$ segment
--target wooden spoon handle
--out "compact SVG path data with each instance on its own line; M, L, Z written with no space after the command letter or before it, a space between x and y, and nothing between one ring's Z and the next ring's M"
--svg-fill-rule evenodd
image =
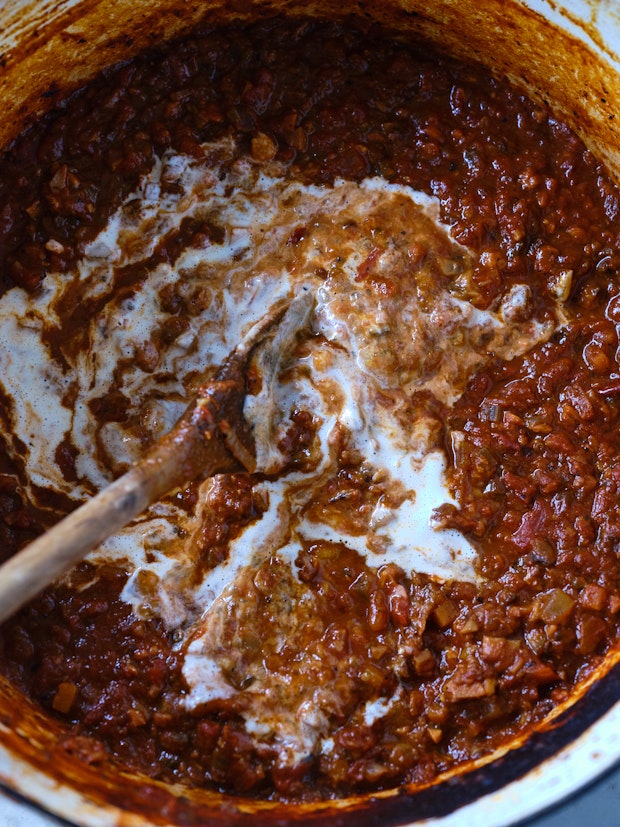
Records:
M95 547L114 531L119 529L141 512L148 504L149 497L146 491L142 468L135 467L74 511L4 564L0 570L0 623L7 618L45 587L78 561L91 549Z
M64 518L0 567L0 622L5 620L49 584L69 569L106 538L126 525L155 501L182 482L184 469L175 451L165 450L155 452L133 467L118 479ZM223 465L220 461L211 467L203 467L205 474L214 473Z
M215 382L208 387L216 391L203 400L195 401L167 435L155 444L149 453L120 477L0 566L0 623L6 619L113 533L122 528L154 502L173 489L202 475L207 476L239 466L226 448L224 436L220 434L214 412L231 395L226 385L219 394L222 383Z
M285 337L276 337L271 348L286 350L301 327L307 324L314 300L311 293L277 302L265 317L255 325L224 363L214 378L207 382L172 429L157 442L146 456L126 473L62 520L0 567L0 623L6 619L113 533L123 527L166 493L191 480L242 467L252 472L255 468L254 441L245 423L242 411L245 392L244 374L249 356L256 346L284 316Z

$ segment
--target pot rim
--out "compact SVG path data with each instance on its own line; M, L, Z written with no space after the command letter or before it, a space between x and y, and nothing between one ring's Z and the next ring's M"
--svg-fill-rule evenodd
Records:
M542 813L581 791L600 777L620 764L620 700L575 740L520 778L445 815L433 820L433 827L507 827ZM21 827L22 823L31 827L57 827L56 817L71 819L69 823L85 827L145 827L148 823L142 817L109 805L103 807L94 804L74 789L56 783L48 776L21 759L16 763L15 757L0 742L0 806L8 827ZM425 817L421 820L403 822L403 827L422 827L430 821Z
M600 718L591 720L587 729L578 733L574 740L521 776L475 800L461 804L457 809L432 820L435 827L506 827L551 807L588 784L620 762L620 701L616 701ZM69 813L79 813L79 824L85 827L108 827L115 825L126 827L145 827L145 819L118 807L95 804L76 790L58 783L22 758L17 758L2 742L2 727L0 723L0 782L43 808L39 813L45 818L46 810L66 819ZM523 4L535 10L552 8L550 0L526 0ZM616 677L611 680L616 700L620 695L620 676L616 667ZM415 827L428 823L425 816L422 820L390 822ZM508 752L506 760L510 760L513 754Z

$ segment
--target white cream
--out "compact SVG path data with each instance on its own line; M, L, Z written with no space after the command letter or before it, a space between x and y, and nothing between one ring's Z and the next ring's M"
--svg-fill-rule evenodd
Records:
M46 486L52 478L57 489L69 493L72 487L65 483L56 465L53 452L71 426L72 413L60 401L72 383L52 357L41 338L47 322L49 298L55 293L51 278L38 298L31 297L19 288L14 288L4 295L0 303L0 324L3 334L0 344L0 374L2 383L12 401L10 413L10 429L25 444L28 479L33 485Z

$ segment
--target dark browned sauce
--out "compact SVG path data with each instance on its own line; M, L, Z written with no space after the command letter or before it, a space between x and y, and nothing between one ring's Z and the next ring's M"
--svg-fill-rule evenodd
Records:
M104 754L153 778L265 798L312 799L429 780L491 751L540 722L618 645L620 606L620 461L619 267L620 197L601 166L567 128L516 90L478 70L354 24L274 22L202 33L113 69L61 105L7 149L0 165L0 260L3 292L20 287L36 298L50 273L70 274L112 215L166 150L205 161L205 146L232 137L235 146L227 170L249 157L255 166L280 164L286 179L320 187L377 176L435 197L453 240L411 244L390 273L378 263L392 243L378 209L367 230L374 241L355 273L360 291L395 320L400 302L425 302L439 288L482 313L500 313L507 328L531 320L554 329L510 360L488 352L455 400L441 399L427 387L397 396L401 430L422 419L433 423L432 447L446 452L448 485L456 501L435 511L435 525L460 531L477 552L476 579L441 579L390 563L375 567L345 541L319 540L303 543L292 568L273 555L237 579L227 611L212 621L221 651L216 656L230 691L189 706L178 633L146 606L139 614L120 596L129 574L121 565L87 563L4 625L0 639L0 670L65 726L60 747L95 765ZM367 530L380 498L396 509L396 491L373 472L343 434L329 476L307 511L352 537ZM219 477L210 488L194 571L208 570L228 559L231 543L268 508L255 478L242 474ZM24 475L25 450L7 433L0 462L0 550L6 558L42 529L46 508L66 509L66 497L43 489L29 503ZM131 299L159 263L175 264L183 250L222 244L224 229L205 216L165 235L148 257L115 272L113 290ZM321 719L305 754L291 756L258 716L257 680L286 719L298 713L290 699L316 686L310 702ZM190 328L201 298L181 279L159 293L167 322L134 358L144 372L155 371L160 353ZM44 334L59 360L85 347L83 332L105 303L73 291L61 307L63 325ZM316 473L316 412L300 404L280 442L294 472ZM119 389L90 405L99 422L124 423L141 445L152 435ZM415 352L399 348L408 331L403 322L386 354L377 350L370 365L377 375L414 372ZM293 265L321 235L317 225L298 224L288 239L286 258ZM57 446L54 459L64 480L77 483L76 446L69 438ZM195 486L172 496L175 505L191 512L201 494ZM436 342L430 339L419 383L433 377ZM5 431L11 426L11 402L5 388L0 399ZM454 241L470 250L471 270L455 260Z

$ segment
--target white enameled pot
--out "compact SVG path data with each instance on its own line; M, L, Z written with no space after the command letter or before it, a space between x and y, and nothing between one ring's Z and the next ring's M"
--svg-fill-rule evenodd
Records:
M481 61L493 72L509 77L569 123L620 181L620 9L615 0L337 0L161 0L4 0L0 8L0 144L6 143L26 123L103 67L187 30L206 17L216 23L234 18L249 19L270 14L363 15L414 34L419 32L452 54ZM0 824L34 827L57 824L51 812L81 827L145 827L150 824L262 824L421 825L431 819L435 827L505 827L549 807L613 766L620 758L620 651L614 652L569 709L560 710L544 731L456 779L443 781L418 796L404 790L321 805L286 808L277 805L238 803L216 795L188 795L182 790L155 790L163 796L183 798L183 820L142 808L144 779L94 772L68 761L60 764L50 759L53 736L48 721L9 685L0 680L0 781L6 788L43 809L38 811L0 794Z

